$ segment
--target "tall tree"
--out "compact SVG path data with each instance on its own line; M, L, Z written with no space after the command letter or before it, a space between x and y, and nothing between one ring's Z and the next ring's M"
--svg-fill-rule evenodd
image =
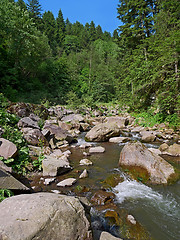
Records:
M28 0L27 7L27 8L29 12L30 16L33 20L36 25L36 27L40 30L42 30L42 18L41 18L42 16L41 11L42 13L42 8L38 0Z
M59 46L62 46L63 40L64 42L65 34L66 27L65 23L61 9L60 9L58 13L58 16L56 20L57 25L56 36L56 40Z
M43 31L46 35L48 37L49 43L50 45L54 55L56 54L57 43L56 40L56 30L57 24L56 26L56 21L52 12L48 11L43 14Z
M22 0L18 0L17 3L17 4L21 9L22 10L27 10L27 8L26 3Z

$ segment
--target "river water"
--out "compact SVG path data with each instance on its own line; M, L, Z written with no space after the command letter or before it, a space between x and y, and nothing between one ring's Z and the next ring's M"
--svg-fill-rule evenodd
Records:
M86 157L82 156L84 151L76 146L85 142L82 135L81 135L75 147L70 149L72 153L70 157L70 162L74 169L73 171L63 176L57 177L57 182L67 177L73 177L78 178L80 172L86 168L89 174L89 177L85 179L79 179L73 189L83 187L88 189L84 196L90 196L93 191L102 188L102 182L109 176L114 173L118 174L125 180L112 189L116 196L115 200L119 208L123 208L128 209L128 212L133 215L138 222L147 229L154 240L180 240L180 190L180 181L170 186L147 186L132 179L118 168L119 156L124 144L104 143L92 143L95 145L100 145L106 148L105 153L96 154ZM93 162L93 166L79 166L79 161L83 158L87 158ZM41 186L43 191L47 191L61 189L56 186L56 183L53 183L49 186ZM157 148L159 144L151 144L146 147L153 147ZM175 166L179 169L179 161L173 161ZM71 188L66 188L69 193L75 191Z

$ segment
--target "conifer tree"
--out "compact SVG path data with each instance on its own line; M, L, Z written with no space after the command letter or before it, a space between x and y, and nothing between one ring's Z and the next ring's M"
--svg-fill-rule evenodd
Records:
M27 10L27 7L24 1L22 0L18 0L17 3L17 4L21 9L22 10Z
M28 0L27 6L29 13L30 11L30 16L35 19L39 18L43 15L41 14L42 10L41 6L38 0Z
M59 46L62 46L63 40L64 42L65 34L66 27L65 23L61 9L60 8L57 19L56 20L57 25L56 34L56 40Z
M99 24L96 28L96 39L102 39L103 37L103 33L102 29L100 25Z

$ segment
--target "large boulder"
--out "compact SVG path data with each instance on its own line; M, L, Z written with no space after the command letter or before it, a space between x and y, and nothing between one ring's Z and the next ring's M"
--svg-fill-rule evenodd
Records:
M39 122L35 121L29 117L25 117L21 119L20 119L18 123L18 127L21 128L35 128L40 129L39 125L38 127L38 123Z
M1 156L6 159L15 157L17 154L17 149L16 145L8 140L4 139L5 138L0 138L0 156Z
M29 128L22 128L21 130L23 133L23 135L25 139L28 143L29 144L34 145L32 146L37 146L41 144L45 145L49 145L48 144L47 140L39 129Z
M128 125L129 121L128 118L122 117L116 116L118 117L107 117L105 121L109 124L112 124L118 126L118 128L122 129L123 128Z
M143 140L141 141L147 143L155 141L156 137L153 132L154 131L141 131L140 134L142 136L141 140Z
M43 175L44 176L51 176L53 177L59 175L68 171L72 169L69 164L69 162L66 156L57 157L49 156L45 155L45 159L42 161Z
M161 154L166 155L168 155L176 157L180 156L180 144L173 143L175 144L169 146L166 144L162 144L160 147L161 152L162 150Z
M94 141L98 142L103 141L108 141L109 139L110 138L115 137L120 135L121 131L121 130L117 124L115 123L100 123L95 126L86 134L85 139L88 141Z
M78 114L70 114L66 116L64 116L61 120L61 121L66 122L84 122L84 117L82 115Z
M0 211L1 215L0 222L0 239L13 240L24 240L31 239L35 240L39 239L68 240L80 240L84 239L91 240L90 224L86 216L85 210L79 199L69 196L62 195L51 193L36 193L34 194L30 194L14 196L7 199L0 203Z
M146 148L143 144L139 142L134 142L136 143L129 143L125 145L120 154L120 156L119 165L130 169L133 169L133 173L135 171L139 172L142 169L147 175L149 179L148 179L151 184L167 184L168 182L175 174L174 168L167 162L159 156L158 155L153 153Z
M64 130L61 128L55 125L47 125L46 124L45 129L48 129L50 132L51 136L53 135L55 139L55 141L61 141L65 140L69 142L67 143L72 143L74 140L75 142L75 140L71 134L69 133L67 132L69 131Z

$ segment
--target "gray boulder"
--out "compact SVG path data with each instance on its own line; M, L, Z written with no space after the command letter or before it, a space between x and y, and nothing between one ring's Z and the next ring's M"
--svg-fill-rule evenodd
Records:
M141 141L147 143L155 141L156 137L152 131L141 131L140 134L142 136L141 140L143 140Z
M69 179L65 179L61 181L56 185L59 187L69 187L76 183L77 180L74 178L67 178Z
M35 146L37 146L41 144L45 145L49 145L48 144L47 140L39 129L29 128L22 128L21 130L23 134L24 137L28 143L29 144Z
M4 139L5 138L0 138L0 156L1 156L6 159L15 157L17 154L17 149L16 145L8 140Z
M36 193L34 194L19 195L7 199L0 203L0 211L1 215L0 222L0 239L13 240L36 240L40 239L65 240L79 240L86 239L91 240L90 224L86 216L85 210L78 198L68 196L51 193Z
M147 173L149 177L149 182L153 184L167 184L169 179L171 179L175 174L175 172L173 166L164 160L164 159L148 150L143 144L139 142L134 142L136 143L129 143L123 147L122 152L121 150L119 164L121 166L132 168L135 169L137 168L137 172L140 169L144 169Z
M103 141L108 141L109 139L110 138L115 137L120 135L121 131L121 130L117 124L115 123L100 123L95 126L86 134L85 139L88 141L94 141L98 142Z
M122 117L116 116L118 117L107 117L105 121L106 122L109 124L112 124L118 126L118 128L122 129L123 128L128 125L129 121L128 118Z
M18 123L18 127L21 128L35 128L40 129L40 127L38 125L37 121L32 120L30 117L25 117L21 119L20 119Z
M54 177L61 174L66 172L72 169L69 164L69 162L66 156L63 156L59 158L54 157L45 155L45 159L42 161L43 175L44 176L50 176Z
M48 129L50 132L52 136L53 134L55 141L61 141L65 140L69 142L67 143L72 143L74 140L75 142L75 140L71 134L69 133L67 132L69 131L64 130L61 128L55 125L47 125L46 124L45 129Z

